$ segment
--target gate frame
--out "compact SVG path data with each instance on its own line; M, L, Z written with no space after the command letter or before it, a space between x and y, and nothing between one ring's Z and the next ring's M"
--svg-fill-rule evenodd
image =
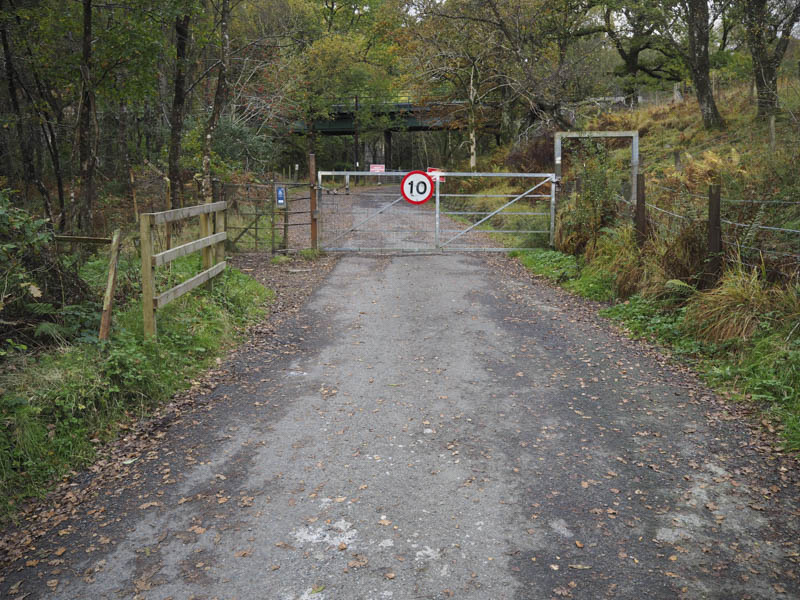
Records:
M435 217L434 244L432 248L416 249L381 249L387 251L418 252L443 251L497 251L502 252L523 249L517 248L445 248L445 246L512 205L546 183L550 182L549 241L551 248L554 244L556 200L556 191L558 180L556 173L507 173L485 172L456 172L442 171L436 173L435 188ZM516 196L504 205L485 216L442 244L440 237L440 217L441 213L440 196L440 177L500 177L504 178L543 179L539 183ZM321 183L324 176L343 176L345 180L345 194L350 195L350 176L393 177L404 177L409 171L390 171L379 173L367 171L332 171L322 170L317 172L317 189L321 192L325 189ZM400 196L367 218L354 225L333 240L337 240L404 199ZM371 251L371 249L360 249L359 251ZM537 197L547 198L549 196L542 195ZM337 251L335 248L327 251Z
M639 172L640 161L639 152L639 130L627 130L625 131L586 131L556 132L554 138L554 158L556 174L559 181L561 180L562 170L562 139L567 138L589 139L596 138L631 138L631 203L635 204L637 196L637 176Z

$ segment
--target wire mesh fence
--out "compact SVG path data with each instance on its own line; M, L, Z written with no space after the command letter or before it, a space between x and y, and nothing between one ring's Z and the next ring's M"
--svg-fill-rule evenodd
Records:
M227 228L229 233L228 247L235 251L259 251L263 250L280 251L294 250L307 247L309 243L310 233L309 198L309 184L305 182L285 182L272 180L265 184L245 183L226 183L223 187L224 198L229 204ZM285 206L278 206L276 202L276 188L284 188Z

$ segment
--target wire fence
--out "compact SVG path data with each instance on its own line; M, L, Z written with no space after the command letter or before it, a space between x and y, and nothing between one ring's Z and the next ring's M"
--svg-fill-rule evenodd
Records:
M720 205L730 210L718 219L722 229L722 240L725 248L737 251L726 255L735 256L745 264L752 266L765 266L769 269L795 275L800 271L800 229L768 223L789 219L800 222L800 213L787 215L785 210L800 206L800 201L743 199L720 197ZM661 203L645 202L648 223L662 230L676 233L690 224L709 219L700 200L707 206L710 195L699 194L687 189L677 189L650 182L647 187L658 191ZM749 219L744 211L735 216L730 214L731 207L746 207L750 212ZM631 207L635 204L623 196L618 196L619 200Z

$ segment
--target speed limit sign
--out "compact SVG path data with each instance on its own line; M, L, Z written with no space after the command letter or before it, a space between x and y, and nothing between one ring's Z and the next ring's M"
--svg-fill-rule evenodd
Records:
M410 171L403 179L401 185L401 193L404 199L410 203L419 205L428 201L432 196L434 189L434 184L432 178L426 173L422 171Z

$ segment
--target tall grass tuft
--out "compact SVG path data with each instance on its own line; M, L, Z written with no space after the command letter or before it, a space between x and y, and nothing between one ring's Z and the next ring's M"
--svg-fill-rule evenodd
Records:
M730 340L748 340L754 335L760 323L773 320L776 316L777 289L765 281L762 270L745 266L738 259L726 269L717 287L697 294L690 299L686 313L685 322L686 327L701 339L712 342L722 342Z

